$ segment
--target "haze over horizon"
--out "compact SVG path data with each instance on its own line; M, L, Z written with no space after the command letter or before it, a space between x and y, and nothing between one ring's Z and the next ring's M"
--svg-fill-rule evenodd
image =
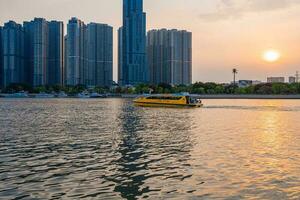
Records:
M239 70L238 79L266 80L266 76L290 76L300 69L300 1L296 0L201 0L162 0L144 0L144 9L147 14L147 30L164 28L173 29L171 28L184 29L193 32L193 81L199 81L228 82L232 80L231 69L235 67ZM117 71L117 30L122 24L122 0L87 0L83 3L79 0L8 0L0 0L0 24L2 25L10 19L20 23L31 20L35 17L42 17L48 20L61 20L66 24L69 19L74 16L82 20L86 23L93 22L111 24L114 28L114 77L116 81ZM281 54L281 58L276 62L269 63L262 59L262 54L269 49L275 49Z

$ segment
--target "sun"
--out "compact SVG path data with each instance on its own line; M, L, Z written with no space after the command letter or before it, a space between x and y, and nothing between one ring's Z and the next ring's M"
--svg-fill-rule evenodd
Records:
M275 62L279 60L281 56L279 52L280 51L274 50L268 50L264 52L263 55L263 59L268 62Z

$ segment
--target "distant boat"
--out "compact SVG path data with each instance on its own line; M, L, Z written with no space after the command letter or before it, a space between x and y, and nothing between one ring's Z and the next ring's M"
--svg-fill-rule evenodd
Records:
M10 94L7 96L5 97L10 98L29 98L28 92L22 91L16 93Z
M203 105L200 99L192 97L188 94L183 93L185 94L179 94L159 95L145 95L137 98L133 101L135 105L139 106L152 107L194 107L194 108L198 107L202 107Z
M105 98L108 97L104 94L100 94L95 92L91 94L90 93L90 98Z
M68 96L65 92L61 92L57 94L57 98L67 98Z
M42 92L40 93L36 95L35 94L35 98L54 98L55 96L56 95L45 93L46 92Z
M76 97L79 98L90 98L90 96L88 92L86 91L84 91L78 94L77 95Z

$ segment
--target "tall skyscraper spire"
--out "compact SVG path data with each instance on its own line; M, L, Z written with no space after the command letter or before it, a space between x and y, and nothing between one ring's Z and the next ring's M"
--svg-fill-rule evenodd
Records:
M135 85L141 83L147 83L149 80L149 72L146 61L146 15L143 11L143 0L123 0L123 18L122 37L118 36L123 40L119 45L119 51L122 55L120 58L119 63L122 63L121 69L122 73L119 74L119 84L124 85Z

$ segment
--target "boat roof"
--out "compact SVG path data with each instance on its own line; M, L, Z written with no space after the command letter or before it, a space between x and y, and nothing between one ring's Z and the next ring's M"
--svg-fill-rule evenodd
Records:
M188 93L178 93L174 94L145 94L142 96L148 97L152 96L161 97L166 97L164 96L171 97L169 96L175 97L190 96L190 94Z

